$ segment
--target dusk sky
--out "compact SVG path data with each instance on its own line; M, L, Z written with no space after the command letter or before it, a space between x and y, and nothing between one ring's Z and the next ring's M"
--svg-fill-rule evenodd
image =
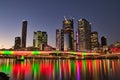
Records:
M48 44L54 47L55 47L55 38L56 28L62 28L62 22L64 19L63 15L64 17L65 15L69 20L70 16L74 16L74 31L77 31L77 26L78 28L77 22L79 19L84 18L90 22L92 23L92 31L97 31L99 36L99 41L100 43L100 38L101 36L105 36L107 39L108 44L111 44L117 41L120 41L120 0L1 0L0 3L0 48L10 48L13 46L14 46L15 37L20 36L21 38L22 26L22 22L23 20L27 20L28 21L27 38L27 46L32 46L33 44L33 32L36 31L46 31L48 34Z

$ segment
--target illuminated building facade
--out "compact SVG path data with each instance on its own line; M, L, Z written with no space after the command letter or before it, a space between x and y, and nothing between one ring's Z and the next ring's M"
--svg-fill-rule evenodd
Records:
M73 20L67 20L67 19L63 21L63 28L61 32L61 45L62 43L61 47L63 48L60 48L66 51L68 51L73 50L74 42L74 33L73 24Z
M79 46L79 50L82 51L86 51L91 49L91 25L88 21L84 19L80 19L79 21L78 19L78 34Z
M77 51L76 39L75 41L74 39L74 51Z
M65 30L61 29L61 51L64 51L64 31Z
M91 49L94 50L98 49L99 45L98 38L98 33L96 32L91 32Z
M22 41L21 46L22 48L26 48L26 43L27 31L27 21L23 21L22 26Z
M15 37L15 42L14 49L20 49L21 47L21 38L19 37Z
M79 36L77 31L76 34L76 51L79 51Z
M43 50L45 48L43 47L47 45L47 33L46 32L38 31L36 32L34 32L33 42L33 46L36 48L40 48L38 49Z
M43 30L42 35L42 40L44 41L42 41L45 46L47 45L48 37L47 32L44 32Z
M56 50L60 50L61 49L60 45L61 47L61 33L60 29L56 29Z

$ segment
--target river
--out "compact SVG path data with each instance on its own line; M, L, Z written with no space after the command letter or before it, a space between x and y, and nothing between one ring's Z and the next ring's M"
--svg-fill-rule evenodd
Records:
M14 59L0 59L0 72L3 72L7 74L10 78L10 80L120 80L120 59L116 59L112 60L106 59L88 60L79 60L61 59L42 59L26 59L23 61L17 61Z

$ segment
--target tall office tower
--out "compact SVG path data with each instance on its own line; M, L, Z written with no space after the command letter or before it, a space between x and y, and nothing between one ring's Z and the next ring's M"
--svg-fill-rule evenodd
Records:
M82 19L78 20L78 33L79 37L78 35L79 41L79 50L82 51L86 51L91 49L91 24L85 19Z
M74 39L74 45L73 50L76 51L77 51L76 39L75 41Z
M21 38L19 37L15 37L15 42L14 49L20 49L21 47Z
M78 32L76 32L76 51L79 51L79 41Z
M101 45L102 47L107 45L107 41L105 37L103 35L101 38Z
M67 51L73 50L74 42L74 35L73 22L73 18L72 20L68 19L70 20L65 19L63 22L63 34L61 38L64 38L62 40L64 41L60 43L62 43L65 44L61 46L63 47L64 45L64 50Z
M47 32L44 32L43 30L42 34L42 38L44 46L46 46L48 41L48 37Z
M33 35L33 47L37 47L37 42L38 44L37 39L37 32L34 32Z
M47 33L46 32L38 31L36 32L34 32L33 42L33 46L36 48L40 48L38 49L43 50L45 48L43 47L47 45Z
M61 33L60 29L56 29L56 50L60 50L61 49L60 45L61 47Z
M61 29L61 51L64 51L64 31L65 30Z
M97 50L99 46L98 37L98 33L96 32L91 32L91 49L93 50Z
M23 21L22 26L22 42L21 46L22 48L26 48L26 43L27 31L27 21Z

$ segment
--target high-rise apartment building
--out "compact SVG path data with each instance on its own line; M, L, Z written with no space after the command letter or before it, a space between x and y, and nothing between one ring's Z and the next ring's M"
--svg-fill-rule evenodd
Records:
M99 45L98 38L98 34L95 30L95 32L91 32L91 49L94 50L98 49Z
M27 31L27 21L23 21L22 24L22 39L21 46L22 48L26 48L26 43Z
M56 29L56 50L61 50L61 46L60 48L61 44L61 33L60 29Z
M15 37L15 42L14 49L20 49L21 47L21 38L19 37Z
M91 49L91 24L85 19L82 19L78 20L78 32L79 46L79 50L82 51L86 51Z
M47 43L47 39L48 35L47 37L47 32L37 31L38 32L34 32L33 42L33 46L40 49L41 50L45 49L44 48L45 45L46 47Z
M65 19L63 22L63 28L61 32L61 47L63 48L60 48L66 51L68 51L73 50L74 42L74 31L73 24L73 20L68 19L70 20Z

